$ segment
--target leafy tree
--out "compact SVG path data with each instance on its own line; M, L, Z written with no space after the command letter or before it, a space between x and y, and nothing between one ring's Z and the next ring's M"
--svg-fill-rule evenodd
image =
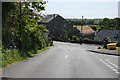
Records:
M5 25L5 23L9 15L10 13L11 15L11 10L12 10L16 9L15 4L16 3L10 2L12 3L8 2L3 2L2 5L2 15L3 13L2 18L2 24ZM3 25L3 27L4 27L4 26Z
M120 18L115 18L114 20L114 24L116 29L120 29Z
M14 48L16 48L20 50L21 51L21 55L24 56L30 56L30 52L36 53L37 51L37 49L41 49L45 47L46 47L46 45L45 41L43 37L43 32L47 31L45 27L46 26L40 25L38 25L37 22L40 18L42 16L37 13L40 12L43 10L45 10L45 8L44 4L46 4L46 2L22 2L21 5L21 15L20 12L20 2L15 2L13 3L3 3L3 13L5 13L7 14L3 14L3 16L5 19L3 21L3 30L2 28L3 34L2 33L3 39L2 37L3 41L3 45L5 49ZM14 7L9 10L7 10L5 6L7 6ZM8 12L8 15L7 13L5 12ZM21 26L21 24L22 25L22 29ZM22 24L21 23L22 21Z
M96 27L91 28L96 31L97 30Z
M103 26L103 29L120 29L120 18L108 19L110 18L105 18L99 22L99 24L102 28Z

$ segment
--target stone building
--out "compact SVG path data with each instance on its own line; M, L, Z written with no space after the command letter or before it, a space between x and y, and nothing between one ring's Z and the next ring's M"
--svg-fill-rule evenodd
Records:
M73 25L69 22L63 18L63 17L58 14L50 14L46 15L43 19L43 20L38 21L38 24L42 24L45 25L48 30L51 35L52 33L53 38L59 40L60 40L64 37L66 37L67 41L68 40L72 39L72 35Z

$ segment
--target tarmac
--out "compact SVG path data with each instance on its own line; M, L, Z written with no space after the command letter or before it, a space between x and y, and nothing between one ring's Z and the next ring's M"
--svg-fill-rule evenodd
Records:
M95 49L89 49L91 50L87 50L89 51L97 53L110 55L120 56L120 52L116 51L109 50L105 50Z

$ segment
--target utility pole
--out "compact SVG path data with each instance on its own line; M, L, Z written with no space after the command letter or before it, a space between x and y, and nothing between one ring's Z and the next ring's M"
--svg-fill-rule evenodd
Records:
M81 33L83 36L83 15L82 17L81 28Z

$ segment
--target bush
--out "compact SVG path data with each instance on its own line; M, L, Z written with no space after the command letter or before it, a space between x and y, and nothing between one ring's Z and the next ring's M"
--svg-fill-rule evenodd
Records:
M75 40L73 41L79 40L79 37L75 35L73 37L72 35L72 40Z
M84 40L89 40L91 39L85 38L81 39Z
M100 39L96 37L93 39L96 41L100 41Z
M16 49L8 49L10 50L6 49L8 50L4 50L2 54L2 67L4 67L9 64L14 63L12 62L18 61L23 59L24 58L20 56L20 52Z

